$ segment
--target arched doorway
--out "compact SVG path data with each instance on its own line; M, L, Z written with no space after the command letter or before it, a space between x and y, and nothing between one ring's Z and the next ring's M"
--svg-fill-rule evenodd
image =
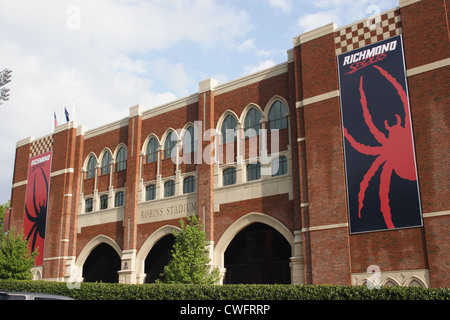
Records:
M160 274L163 272L164 268L168 263L171 257L171 251L173 247L175 239L174 234L168 234L159 240L153 247L148 254L145 260L145 264L144 271L146 274L146 283L154 283L156 280L161 278Z
M94 282L117 283L119 278L118 273L121 267L121 258L113 248L109 245L105 243L101 243L90 253L83 265L83 278L85 282Z
M291 247L289 243L282 234L273 228L265 224L257 222L250 225L243 229L235 236L226 249L224 256L224 266L226 271L224 283L231 284L242 283L287 284L291 283L290 269L289 265L291 254Z

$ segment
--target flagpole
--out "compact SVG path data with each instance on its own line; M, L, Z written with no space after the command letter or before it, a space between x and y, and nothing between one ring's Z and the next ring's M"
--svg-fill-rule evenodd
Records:
M54 128L55 130L58 125L57 116L56 117L56 112L54 109Z

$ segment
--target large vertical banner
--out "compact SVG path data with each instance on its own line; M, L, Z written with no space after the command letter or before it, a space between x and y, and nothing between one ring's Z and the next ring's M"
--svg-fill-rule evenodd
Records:
M36 156L30 159L30 163L28 169L28 175L25 206L24 221L24 234L29 243L31 251L38 251L38 255L36 260L35 265L42 265L43 261L43 253L45 237L48 202L49 187L51 167L52 157L52 151Z
M339 55L338 60L341 107L344 147L350 233L354 233L422 226L422 219L410 110L401 35Z

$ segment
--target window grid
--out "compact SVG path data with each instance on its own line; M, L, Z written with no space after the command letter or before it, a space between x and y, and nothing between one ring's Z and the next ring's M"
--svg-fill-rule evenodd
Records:
M260 179L261 176L260 163L256 163L258 164L249 164L247 167L247 181L252 181Z
M117 192L115 196L115 207L122 207L124 204L124 192Z
M221 131L222 135L223 143L231 142L235 140L236 140L236 128L237 124L235 119L232 115L228 115L225 119L222 125Z
M187 154L196 151L196 144L195 142L196 138L194 134L194 128L191 126L189 126L185 131L183 138L183 145L182 143L183 154Z
M94 211L93 210L93 199L91 198L89 198L85 200L85 211L86 213Z
M105 152L102 159L101 168L101 175L105 175L110 173L110 172L111 155L109 151L105 151Z
M225 186L232 185L236 183L236 169L234 168L228 168L223 171L223 186Z
M282 129L287 128L287 117L286 108L284 104L279 101L276 101L272 106L269 112L269 131L271 130L278 129L278 130Z
M150 201L155 199L156 197L156 186L152 184L146 187L146 201Z
M251 137L257 135L259 135L259 133L261 126L261 122L260 124L261 118L259 112L258 113L256 109L252 108L248 113L246 116L245 121L245 137Z
M151 138L147 146L146 153L146 163L150 163L155 162L157 161L158 145L158 144L155 138Z
M279 176L287 174L287 158L283 156L282 157L272 160L272 176ZM275 172L276 168L278 170ZM275 165L278 164L278 167Z
M86 175L86 179L89 179L94 178L95 174L95 162L96 164L95 157L92 155L91 155L88 162Z
M195 192L195 177L191 176L184 179L183 188L183 192L184 194L191 193Z
M164 197L169 197L174 196L175 192L175 182L172 180L167 182L164 185Z
M100 210L103 210L108 208L108 195L102 195L100 198Z
M173 132L170 132L166 138L164 146L164 159L170 159L172 154L172 151L176 146L177 141L173 141L172 139L173 135Z
M117 157L116 170L117 171L121 171L126 170L126 166L127 158L126 151L124 147L121 147L119 150Z

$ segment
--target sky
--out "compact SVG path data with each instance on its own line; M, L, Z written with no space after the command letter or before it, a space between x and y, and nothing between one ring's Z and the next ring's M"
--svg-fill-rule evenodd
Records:
M90 130L129 116L129 107L140 104L149 109L198 92L198 82L212 77L220 84L287 61L287 51L293 47L293 39L303 33L333 22L340 27L398 6L398 0L319 0L315 1L293 0L60 0L0 0L0 71L6 68L13 70L11 82L4 87L10 88L10 98L0 106L0 146L2 153L0 164L0 205L10 200L16 145L17 141L30 137L38 138L54 132L53 116L55 112L60 125L65 123L64 106L69 112L72 119Z

